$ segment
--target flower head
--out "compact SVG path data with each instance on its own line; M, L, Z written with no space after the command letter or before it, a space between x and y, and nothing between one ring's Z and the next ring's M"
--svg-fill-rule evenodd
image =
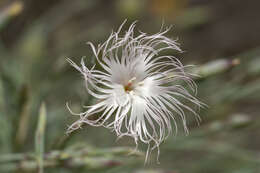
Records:
M92 49L100 69L94 68L88 69L82 58L81 66L76 65L73 61L69 60L70 64L74 67L84 76L86 88L89 94L96 99L96 103L89 106L86 112L79 113L79 120L70 126L69 131L77 129L84 123L94 126L102 126L114 130L118 137L127 136L133 137L136 143L140 141L148 145L148 153L155 148L159 150L159 146L173 131L177 132L177 127L176 118L180 118L185 131L188 132L184 110L188 111L192 113L199 119L198 114L189 106L184 103L188 102L199 107L202 105L193 95L196 94L196 85L192 79L193 74L185 71L188 66L183 66L181 62L175 57L171 55L161 55L162 51L167 50L172 50L181 52L177 42L165 36L170 29L170 27L153 35L148 35L142 32L137 36L134 35L135 22L133 23L125 33L121 37L120 34L124 22L120 27L117 32L112 32L107 40L96 48L92 43L89 43Z

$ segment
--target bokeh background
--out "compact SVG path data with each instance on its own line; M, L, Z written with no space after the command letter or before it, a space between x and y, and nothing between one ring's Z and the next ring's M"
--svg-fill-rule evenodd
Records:
M21 1L1 0L0 5L0 172L24 172L69 173L73 172L110 173L260 173L260 31L260 0L254 0L102 0L25 0ZM132 139L124 138L117 141L115 134L106 129L87 126L67 136L66 129L76 118L69 113L65 105L67 101L75 112L83 111L82 106L90 104L92 100L85 91L81 75L66 62L67 56L79 63L82 56L86 56L86 62L90 65L94 63L94 58L89 47L85 43L90 40L95 44L103 42L109 35L113 29L117 29L124 19L128 19L125 29L134 21L138 21L137 26L140 30L151 34L159 31L163 20L166 26L172 25L173 29L166 35L173 38L178 38L184 53L175 55L185 64L194 64L198 66L194 71L202 77L195 79L198 84L198 98L209 106L199 112L203 121L197 126L191 114L189 121L190 135L186 135L181 131L175 136L171 137L161 145L160 164L156 163L156 150L152 155L149 163L144 166L145 152L145 147L140 145L139 152L128 155L136 147Z

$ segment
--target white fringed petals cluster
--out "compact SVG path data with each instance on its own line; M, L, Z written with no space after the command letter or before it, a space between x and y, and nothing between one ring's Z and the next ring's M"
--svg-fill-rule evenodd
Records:
M124 22L120 27L117 32L112 32L108 39L101 45L96 48L92 43L89 43L95 56L97 63L100 67L99 69L94 67L89 70L82 59L80 67L68 58L69 63L74 67L84 76L86 88L89 94L96 99L96 103L89 106L86 112L78 113L80 119L69 127L69 132L78 129L84 123L94 126L102 126L114 130L118 137L127 136L133 137L136 143L140 141L148 145L148 153L155 148L159 150L159 146L173 131L177 131L176 117L181 120L185 131L188 132L184 110L193 113L198 120L199 118L198 114L189 106L184 103L190 103L199 107L201 104L194 96L196 93L196 85L192 79L193 74L186 72L187 66L183 66L178 59L171 55L159 55L165 50L173 50L181 52L176 41L166 37L165 35L170 28L163 30L153 35L149 35L141 32L138 36L134 36L135 23L133 23L125 33L121 37L120 34Z

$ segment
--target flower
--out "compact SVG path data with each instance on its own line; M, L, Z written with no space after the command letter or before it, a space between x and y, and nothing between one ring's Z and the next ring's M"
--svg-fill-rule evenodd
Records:
M177 42L164 35L171 29L169 28L162 30L158 33L151 35L141 32L138 36L134 36L135 23L132 24L123 36L119 36L125 21L119 28L117 32L112 32L108 39L101 45L96 48L92 43L88 43L91 47L98 65L102 70L97 69L95 66L90 69L86 67L83 58L80 67L68 58L69 63L79 71L83 75L88 93L96 99L96 103L87 107L86 112L79 113L79 120L69 127L69 132L76 130L84 123L94 126L102 126L114 130L118 137L127 136L133 137L136 143L140 141L148 145L147 154L147 158L149 154L153 149L158 148L159 153L159 146L173 131L177 132L177 126L176 117L181 119L185 132L188 132L184 110L192 112L199 121L199 116L193 108L185 104L184 101L196 106L201 107L201 103L194 95L196 92L196 85L192 78L194 74L186 72L186 68L191 66L183 66L181 62L175 57L171 55L160 55L165 50L172 50L181 52ZM98 116L97 118L92 118Z

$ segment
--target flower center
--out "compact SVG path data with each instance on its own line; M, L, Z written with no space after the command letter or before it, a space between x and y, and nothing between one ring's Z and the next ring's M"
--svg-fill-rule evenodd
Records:
M129 93L131 91L134 89L133 83L136 79L136 77L133 77L133 78L128 81L128 82L124 87L125 92Z

